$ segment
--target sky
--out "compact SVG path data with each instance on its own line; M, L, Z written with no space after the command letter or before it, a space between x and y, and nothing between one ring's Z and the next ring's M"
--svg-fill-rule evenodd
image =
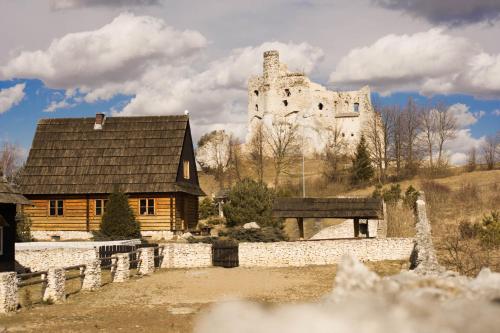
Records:
M127 116L180 114L189 109L194 139L213 129L226 129L243 138L246 132L247 110L246 82L249 76L262 73L262 52L271 49L279 49L281 58L291 69L305 71L311 79L332 89L357 89L368 84L373 91L372 98L381 104L404 104L410 95L423 104L439 100L450 106L460 127L456 137L446 146L452 163L464 163L468 150L481 144L487 136L500 131L500 0L258 0L250 1L228 0L106 0L0 0L0 141L14 142L28 151L39 119L57 117L92 117L97 112L104 112L109 116Z

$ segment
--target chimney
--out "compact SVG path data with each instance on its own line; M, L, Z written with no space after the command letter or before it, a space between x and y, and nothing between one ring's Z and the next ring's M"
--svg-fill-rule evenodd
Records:
M105 120L105 114L103 113L96 113L94 128L94 130L101 130L104 124Z

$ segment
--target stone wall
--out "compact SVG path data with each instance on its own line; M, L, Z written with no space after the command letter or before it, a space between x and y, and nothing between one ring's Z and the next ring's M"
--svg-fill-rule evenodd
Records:
M212 266L212 248L211 244L194 243L168 243L160 246L163 248L162 253L164 257L161 264L161 268L184 268L207 267Z
M15 268L18 271L23 271L27 269L34 271L46 270L50 267L65 267L83 264L95 260L98 256L98 252L97 248L47 248L43 249L36 249L16 250L16 261L20 266Z
M31 231L32 237L36 240L40 241L51 240L89 240L93 238L93 234L91 232L79 231L60 231L54 230L56 231Z
M354 223L352 219L348 219L339 224L328 227L320 231L311 237L310 239L316 240L323 239L353 238L354 238ZM377 235L379 220L368 220L369 237L378 237L378 233Z
M335 264L339 263L343 255L349 254L362 261L401 260L408 260L414 247L414 240L411 238L386 238L384 239L359 239L337 240L283 242L269 243L240 243L239 248L239 264L243 267L251 267L255 266L268 267L303 266L310 265L322 265Z

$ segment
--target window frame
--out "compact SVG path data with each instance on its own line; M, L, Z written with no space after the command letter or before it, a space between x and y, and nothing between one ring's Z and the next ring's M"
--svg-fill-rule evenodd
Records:
M359 111L360 103L357 103L357 102L353 104L353 112L358 113L359 113Z
M183 177L186 181L187 180L191 179L190 174L190 161L188 160L183 160Z
M64 217L64 199L51 199L50 201L49 199L48 212L49 217ZM54 203L54 214L52 214L52 203ZM60 212L61 210L61 214Z
M156 202L155 198L140 198L138 201L138 210L139 216L152 216L156 215ZM142 201L145 201L145 209L144 213L142 213L142 209L143 205L142 206ZM150 211L151 207L152 209L152 214ZM152 205L150 205L151 203L152 201Z
M94 212L95 216L101 216L101 218L104 214L106 206L108 202L108 199L95 199L95 207ZM100 212L98 215L97 208L98 210L97 203L100 202L100 208L99 206Z

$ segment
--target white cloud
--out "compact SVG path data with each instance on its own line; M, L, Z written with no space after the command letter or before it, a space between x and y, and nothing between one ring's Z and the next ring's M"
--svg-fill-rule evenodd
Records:
M435 28L430 30L409 35L387 35L377 40L371 45L354 49L341 59L335 70L330 76L330 81L337 83L344 83L350 85L369 84L378 91L385 94L395 91L410 90L419 90L422 94L453 93L466 93L486 97L500 97L500 55L492 55L485 52L472 41L465 38L449 35L442 29Z
M0 114L4 113L14 106L20 103L23 98L24 98L25 94L24 89L25 89L25 85L23 82L12 87L0 90Z
M450 163L456 165L462 165L466 163L467 159L467 155L469 151L473 148L478 149L484 141L484 137L474 138L471 134L470 129L466 128L462 128L457 131L455 138L447 142L444 147L446 151L450 158Z
M498 116L500 116L500 109L497 109L493 111L493 115Z
M136 16L130 13L123 13L117 17L110 23L97 30L68 34L59 39L55 39L46 50L28 51L23 52L0 68L0 72L6 77L38 78L44 81L50 87L66 89L80 87L92 88L108 82L121 82L137 77L148 67L163 63L178 64L200 49L206 46L207 40L197 31L180 31L166 25L162 20L148 16Z
M59 109L65 109L70 108L76 106L76 104L68 102L68 100L64 99L66 100L56 101L52 101L44 110L44 112L53 112Z
M477 122L480 117L484 114L484 111L480 111L476 113L472 113L467 105L461 103L457 103L450 106L448 110L455 117L457 124L458 128L464 128L469 126Z
M167 25L160 19L126 13L118 16L110 23L97 30L68 34L53 41L47 49L30 52L24 51L0 69L5 77L35 77L41 79L48 87L64 89L90 103L109 99L118 94L132 95L130 102L117 110L113 108L113 114L126 116L179 114L190 110L195 136L214 129L229 129L241 137L245 135L247 115L247 98L246 85L248 77L262 72L262 54L265 50L274 49L280 50L284 62L288 63L291 70L299 70L309 73L323 57L323 51L306 43L294 43L268 42L257 46L234 49L226 56L211 62L205 60L204 49L209 42L197 31L179 31ZM46 108L48 112L66 106L63 102L54 102ZM76 98L69 100L65 101L77 102Z

